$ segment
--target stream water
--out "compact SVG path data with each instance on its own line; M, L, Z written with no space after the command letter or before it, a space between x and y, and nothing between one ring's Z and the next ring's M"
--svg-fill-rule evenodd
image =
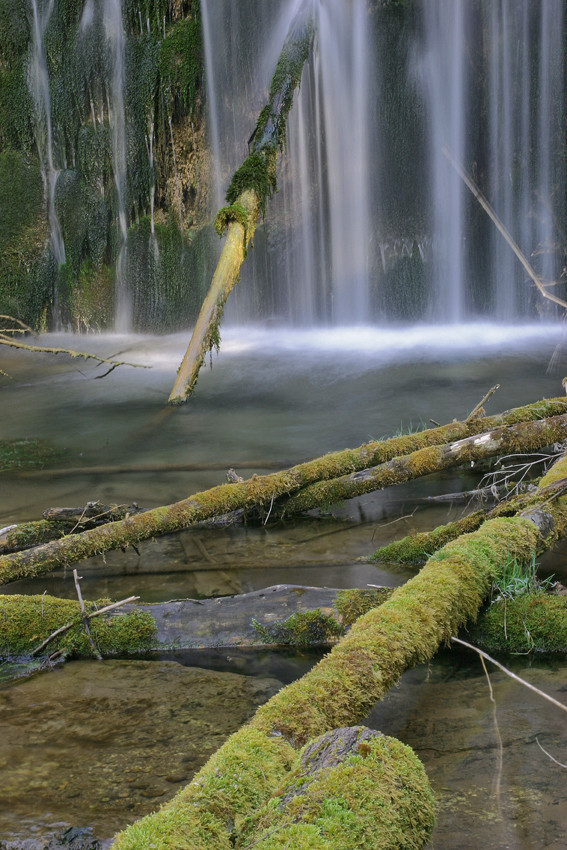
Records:
M45 337L42 343L70 345L152 368L121 367L99 381L104 368L89 361L0 351L0 369L12 376L1 383L2 438L44 438L61 453L56 468L5 473L0 491L0 526L38 517L46 507L80 505L91 499L155 507L221 482L229 466L246 476L407 429L464 417L494 383L502 386L488 405L489 412L560 394L567 363L560 327L471 325L440 328L339 329L304 332L256 327L224 330L221 353L201 375L196 395L182 408L164 406L186 337ZM42 838L70 825L91 825L102 840L173 795L219 743L281 685L304 673L315 657L276 652L218 652L140 661L75 662L27 680L0 684L0 767L3 785L0 839ZM478 660L454 651L440 655L429 667L407 672L400 685L371 714L369 722L413 745L424 760L441 805L433 846L438 850L487 846L498 848L562 847L567 826L564 773L539 750L536 740L560 762L567 762L565 725L562 716L498 673L492 676L503 748L501 765L488 687ZM142 545L139 552L115 553L80 564L84 597L140 595L145 601L235 593L283 582L342 587L401 583L409 571L387 572L356 560L392 539L459 515L463 508L427 503L426 496L473 487L480 476L473 471L445 474L361 498L323 514L267 526L187 532ZM562 661L551 666L528 656L514 662L523 675L561 700L567 684L567 665ZM9 585L4 591L74 596L71 572L59 571L37 580ZM546 559L545 569L564 579L567 561L560 550Z

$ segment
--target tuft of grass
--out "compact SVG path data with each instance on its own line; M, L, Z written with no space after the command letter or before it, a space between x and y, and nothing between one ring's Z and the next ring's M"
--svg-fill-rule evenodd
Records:
M554 583L553 576L543 579L537 577L537 566L535 554L527 564L515 559L508 560L498 578L493 581L491 593L491 604L504 600L511 600L523 595L547 591Z

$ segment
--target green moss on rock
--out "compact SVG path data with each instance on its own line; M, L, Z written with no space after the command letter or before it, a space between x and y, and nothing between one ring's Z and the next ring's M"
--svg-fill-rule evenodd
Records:
M253 619L252 624L265 643L278 645L302 647L309 647L334 643L344 632L344 627L330 614L323 613L319 608L308 611L295 613L283 621L279 621L265 626Z
M522 595L512 600L502 600L491 605L483 611L472 633L475 643L489 652L498 653L528 653L529 651L567 654L567 597L541 591Z

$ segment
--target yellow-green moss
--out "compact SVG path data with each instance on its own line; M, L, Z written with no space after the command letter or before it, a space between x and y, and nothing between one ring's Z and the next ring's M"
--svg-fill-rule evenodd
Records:
M410 748L395 739L378 734L367 738L359 744L358 750L347 756L342 762L306 775L310 762L300 764L279 796L274 798L245 824L236 844L237 849L254 846L261 850L282 850L286 847L333 850L351 850L363 848L370 850L398 850L423 847L429 839L433 828L435 811L433 795L422 764Z
M339 616L339 620L345 627L349 627L362 615L384 603L393 594L394 588L380 588L348 589L338 591L334 606Z
M567 597L541 591L534 593L528 593L511 600L503 600L492 604L483 611L472 633L475 643L490 652L525 653L532 651L567 654Z
M267 800L275 788L283 782L297 759L295 751L283 739L267 736L258 730L246 727L228 739L187 786L157 812L137 822L118 835L113 846L114 850L138 850L152 846L157 850L222 850L234 847L232 837L236 824Z
M486 517L485 511L477 511L457 521L445 525L439 526L431 531L412 534L378 549L371 555L369 560L382 563L394 563L417 564L424 563L431 554L452 540L464 533L469 533L477 529L482 523Z
M323 613L319 608L307 611L294 613L284 621L277 621L265 626L252 618L252 625L264 642L270 644L303 647L326 645L336 642L336 639L344 633L344 628L332 615Z
M78 601L61 599L45 595L35 596L10 595L0 597L0 656L16 657L28 655L58 628L71 622L76 623L70 629L51 641L45 651L50 654L58 650L69 656L92 656L92 650L83 626ZM134 611L130 613L102 615L90 619L89 626L94 641L100 653L105 656L140 652L154 646L155 624L153 617L147 612ZM107 604L108 600L101 600L97 603L84 603L88 613Z

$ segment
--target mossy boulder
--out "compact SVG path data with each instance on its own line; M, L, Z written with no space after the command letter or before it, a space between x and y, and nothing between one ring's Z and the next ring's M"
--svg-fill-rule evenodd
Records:
M567 654L567 596L540 591L521 595L514 599L500 600L487 607L482 613L472 633L474 642L486 651L494 653L522 653L535 652Z
M296 850L326 850L364 848L375 850L398 850L423 847L430 837L434 823L434 798L423 766L411 749L397 740L360 726L333 730L306 746L300 755L299 763L284 786L275 796L244 824L236 846L275 850L292 847Z

